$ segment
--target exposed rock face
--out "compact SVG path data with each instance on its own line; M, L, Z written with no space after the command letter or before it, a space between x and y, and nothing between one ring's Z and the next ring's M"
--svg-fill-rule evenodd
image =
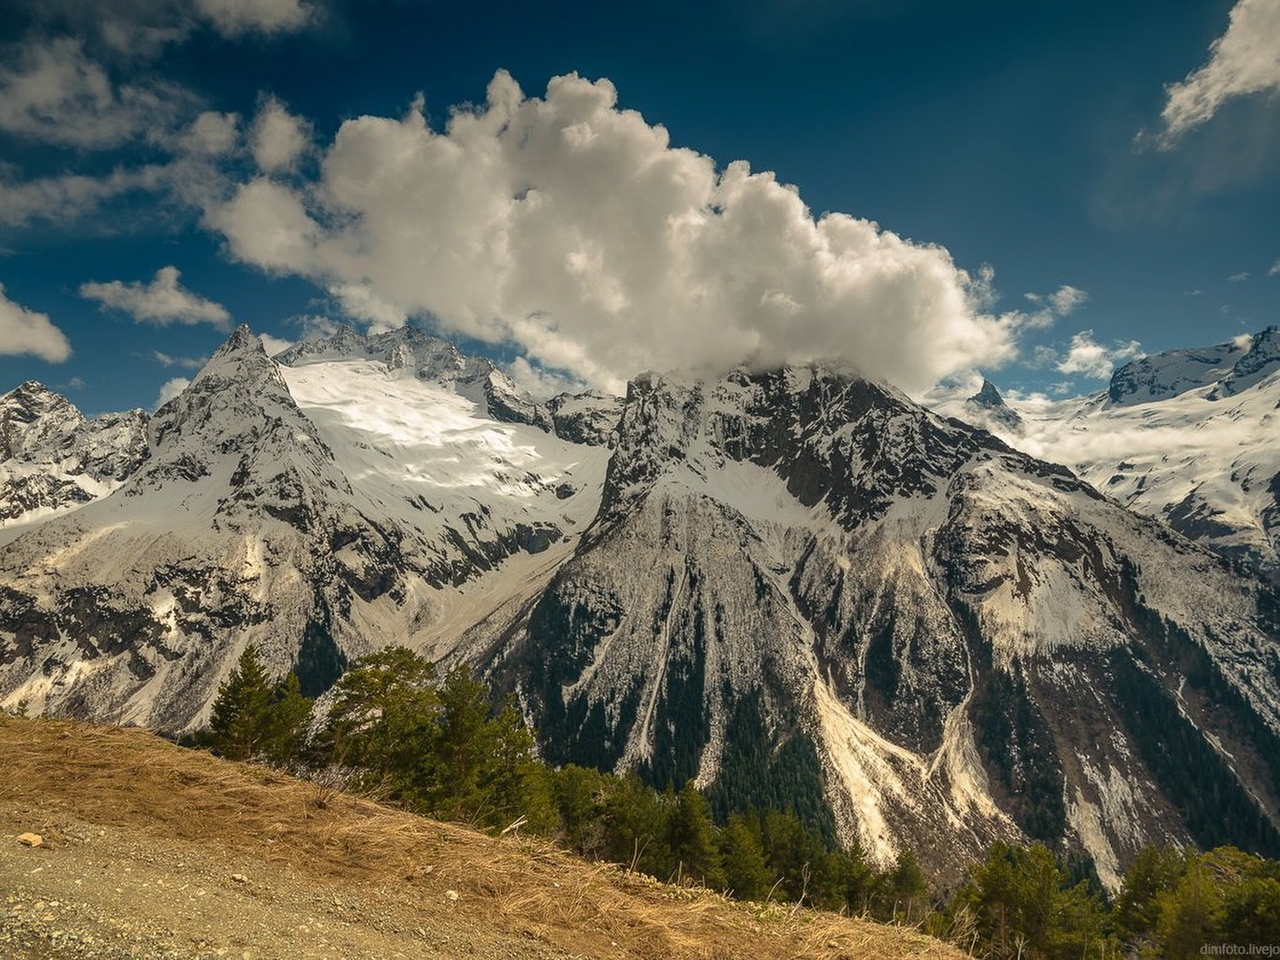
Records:
M538 428L495 423L478 380L475 401L417 378L430 356L416 359L408 383L422 385L396 412L416 423L454 428L430 451L454 472L454 484L440 470L414 484L421 463L392 461L385 438L303 413L282 374L291 371L267 358L257 338L243 327L235 331L182 393L155 413L139 443L147 454L112 493L11 539L0 558L0 690L43 710L135 721L174 731L202 721L220 679L247 642L255 642L275 670L298 669L309 691L322 690L352 657L413 634L447 633L456 588L494 573L509 557L542 555L594 515L604 453L576 453ZM347 415L376 428L386 407L368 407L359 388L383 400L405 370L380 361L354 386L344 362L334 358L320 387ZM11 447L84 429L60 404L49 399ZM559 455L540 459L525 429ZM575 493L559 498L555 489L571 480ZM409 402L424 398L437 409L415 410ZM544 479L527 469L533 460L549 474ZM402 449L422 457L422 444Z
M1231 373L1235 364L1247 355L1249 347L1241 342L1230 341L1211 347L1169 351L1140 358L1124 365L1113 373L1105 398L1112 406L1127 406L1174 397L1189 390L1214 384Z
M1280 471L1280 446L1273 441L1275 412L1280 406L1280 331L1272 327L1212 347L1170 351L1135 360L1116 371L1106 392L1053 402L1041 398L993 408L994 392L986 389L960 404L950 397L939 398L936 408L987 429L1014 446L1067 465L1102 492L1135 511L1162 519L1189 538L1280 584L1280 509L1270 485ZM1003 417L1002 409L1018 414L1017 421Z
M332 452L294 404L275 364L266 357L258 340L244 326L236 331L181 395L162 407L148 425L149 456L113 494L51 521L7 544L0 565L0 629L13 638L3 651L0 683L51 710L180 729L206 708L225 669L247 642L256 642L272 662L291 662L308 628L329 628L357 596L370 600L397 590L402 567L395 533L379 526L353 504L350 485L334 464Z
M995 385L984 377L981 389L966 401L966 406L979 414L979 420L984 416L993 420L1005 429L1015 431L1020 428L1022 421L1020 416L1007 405Z
M554 432L557 436L575 443L595 445L612 445L623 407L623 398L590 391L580 394L561 394L548 401L547 406L552 418Z
M739 375L709 383L643 377L630 387L596 525L539 599L506 630L473 632L471 653L499 682L516 690L543 729L550 759L638 767L658 783L688 779L732 789L727 802L762 801L778 779L801 795L825 794L845 834L884 858L904 843L969 858L994 836L1033 837L1085 850L1111 884L1137 847L1150 842L1221 842L1234 835L1257 848L1280 850L1279 702L1273 591L1237 577L1219 561L1167 530L1111 504L1065 470L1020 455L984 433L932 417L889 388L818 369ZM1189 777L1178 755L1194 756L1205 777ZM1209 782L1224 802L1206 800Z
M111 491L138 468L147 455L147 415L139 410L87 419L68 400L32 380L0 397L0 526L77 507Z
M950 876L995 837L1044 839L1088 855L1109 884L1145 842L1224 843L1280 854L1280 600L1276 592L1158 522L1130 513L1063 469L1014 451L989 433L928 413L891 387L823 366L735 374L712 380L650 375L635 379L624 401L592 394L537 404L441 342L411 332L364 339L348 331L270 360L243 328L148 426L148 455L110 495L9 537L0 556L0 695L48 711L136 721L176 731L201 722L219 681L247 641L258 644L275 670L301 669L310 691L322 690L353 657L389 643L410 643L434 658L468 661L526 709L548 759L638 770L659 785L697 780L722 810L744 803L790 805L884 860L908 844Z
M1237 394L1258 384L1280 369L1280 328L1271 326L1250 338L1249 348L1245 355L1235 362L1230 372L1221 380L1220 394L1227 396Z

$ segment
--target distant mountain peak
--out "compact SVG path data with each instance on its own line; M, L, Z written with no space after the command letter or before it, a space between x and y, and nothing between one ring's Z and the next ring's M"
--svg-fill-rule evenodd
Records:
M148 417L139 410L87 419L69 399L32 379L0 397L0 525L79 506L111 490L132 473L147 455L146 428Z
M991 408L1000 408L1006 406L1002 396L994 384L984 377L981 388L978 392L969 398L970 401L980 406Z
M1218 394L1227 396L1236 394L1256 384L1280 368L1280 329L1273 325L1252 336L1247 352L1236 362L1227 376L1222 380Z
M212 359L248 350L262 353L265 358L266 354L259 337L253 333L248 325L242 323L237 326L215 352Z
M1229 374L1236 362L1246 354L1248 348L1234 339L1209 347L1171 350L1142 357L1125 364L1112 374L1106 397L1111 406L1129 406L1172 397L1190 390L1211 385Z
M27 380L8 393L0 396L0 417L10 417L29 422L36 417L57 410L73 411L79 416L79 410L65 397L36 380Z
M978 415L973 418L981 424L982 420L990 420L1007 429L1016 430L1022 426L1022 419L1014 410L1007 405L999 391L993 383L984 377L980 390L965 401L965 407Z
M620 414L622 399L597 393L564 394L542 403L517 384L494 361L486 357L465 355L452 343L410 325L373 335L362 335L344 324L328 337L298 343L275 357L275 361L290 368L336 360L368 360L382 363L391 372L405 371L422 381L438 383L483 406L485 414L498 422L527 424L570 441L598 445L607 443Z

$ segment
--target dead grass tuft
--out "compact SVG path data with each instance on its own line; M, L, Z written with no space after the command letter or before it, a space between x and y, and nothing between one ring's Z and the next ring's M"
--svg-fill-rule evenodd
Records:
M318 877L360 883L397 879L422 891L424 904L440 904L449 890L458 892L457 908L507 931L533 936L576 955L716 959L734 957L773 958L960 957L953 948L915 932L826 913L735 902L711 892L663 884L615 866L583 861L539 840L509 836L496 838L462 827L436 822L338 791L333 785L304 782L260 767L217 760L206 753L179 748L143 730L56 721L0 719L0 798L28 802L50 812L65 811L89 822L146 829L150 834L252 854Z

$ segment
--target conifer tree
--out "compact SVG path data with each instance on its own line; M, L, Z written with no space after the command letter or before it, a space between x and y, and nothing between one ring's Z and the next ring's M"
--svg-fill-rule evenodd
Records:
M668 811L664 835L666 848L675 872L684 877L690 877L712 887L723 887L724 879L720 866L716 840L706 801L690 780L683 788Z
M481 785L485 796L483 821L493 826L504 827L521 820L531 832L549 833L555 825L555 811L552 798L551 775L547 767L533 756L533 737L515 706L508 702L499 715L486 723L492 734L486 738L492 744L481 774Z
M1187 860L1180 851L1147 847L1140 851L1124 877L1122 888L1115 902L1113 914L1117 931L1127 942L1138 947L1152 939L1160 917L1160 895L1176 886L1187 866Z
M616 777L592 768L568 764L553 773L552 784L553 797L559 819L559 840L571 850L586 857L602 856L605 839L604 803L610 784Z
M220 755L232 760L249 760L260 750L269 733L272 688L254 646L250 643L245 648L229 676L221 685L213 705L210 726L212 748Z
M894 866L887 878L887 895L893 902L889 905L890 915L910 924L921 920L927 908L928 886L914 851L905 847L898 855Z
M297 761L301 754L307 737L313 701L302 694L299 679L294 672L290 672L274 689L268 713L267 728L261 751L272 763L286 765Z
M481 813L484 801L483 773L495 747L496 731L488 722L489 701L487 688L472 678L465 665L457 665L447 673L437 693L440 703L437 742L429 791L431 808L447 819L471 819L467 814Z
M439 698L434 685L434 666L406 647L391 647L359 659L335 686L336 694L322 736L321 750L335 765L357 769L365 786L380 788L393 798L422 807L438 737L438 716Z
M1223 928L1224 913L1223 890L1203 857L1196 857L1188 866L1176 887L1160 895L1161 914L1157 929L1163 956L1173 958L1190 958L1199 956L1203 944L1222 942L1226 932Z
M730 815L726 825L720 832L719 839L725 886L736 898L748 900L759 900L768 893L771 880L765 861L758 823L753 824L745 816L736 813Z
M665 879L668 859L665 854L663 839L664 815L657 794L642 782L633 771L620 778L614 778L612 788L605 799L603 817L605 829L604 852L606 859Z

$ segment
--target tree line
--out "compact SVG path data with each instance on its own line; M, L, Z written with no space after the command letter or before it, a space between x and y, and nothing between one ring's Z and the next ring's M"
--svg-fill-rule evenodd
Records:
M327 769L339 772L349 786L422 814L497 831L519 830L547 837L585 858L611 861L666 881L699 884L744 900L789 902L918 926L975 954L995 958L1194 957L1205 944L1280 944L1280 864L1225 847L1202 853L1151 848L1141 852L1110 899L1087 870L1070 869L1043 844L1024 847L995 843L954 892L931 891L912 851L904 849L887 869L871 862L858 847L842 847L787 809L739 809L713 818L707 798L690 782L656 791L634 774L618 775L571 764L552 769L535 757L533 736L512 701L495 706L489 690L460 665L440 674L434 665L404 647L388 648L357 661L333 687L326 716L316 719L293 674L272 683L253 647L247 647L215 699L209 727L195 741L230 759L257 760L303 772Z

